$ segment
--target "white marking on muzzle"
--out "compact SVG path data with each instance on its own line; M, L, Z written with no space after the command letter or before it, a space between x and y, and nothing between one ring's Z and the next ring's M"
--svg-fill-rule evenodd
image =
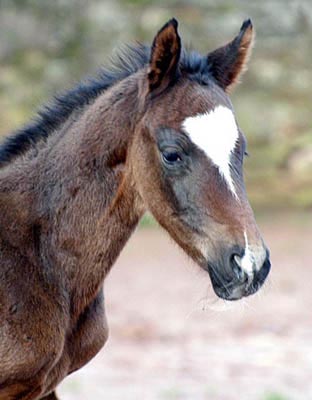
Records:
M245 247L244 254L242 258L236 255L234 257L236 262L241 268L243 270L251 277L255 271L259 271L262 267L265 261L267 254L264 246L259 245L255 246L250 246L247 235L246 231L244 231Z
M253 270L255 263L254 257L253 254L250 249L247 235L245 230L244 232L245 244L245 248L244 255L241 260L240 266L248 275L252 275L253 274Z
M234 149L239 136L237 125L232 111L227 107L219 105L214 109L209 112L186 118L183 123L182 126L194 143L205 152L205 153L218 168L219 172L225 180L230 190L236 198L238 197L235 188L231 174L231 155Z

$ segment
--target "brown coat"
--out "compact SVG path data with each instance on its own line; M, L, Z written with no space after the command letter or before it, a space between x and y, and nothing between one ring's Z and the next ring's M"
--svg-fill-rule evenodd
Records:
M9 139L0 149L0 349L0 399L56 399L54 389L67 375L83 366L101 349L107 339L108 331L104 309L103 281L145 211L149 209L158 221L197 263L210 273L216 292L221 296L231 296L226 282L230 280L232 290L239 288L239 297L250 294L261 286L268 272L254 275L254 287L235 274L222 254L229 254L234 245L239 249L244 246L241 229L243 222L256 246L264 248L245 195L240 164L237 177L241 198L239 205L234 202L207 159L181 132L181 123L186 116L211 109L218 103L232 107L225 90L235 82L246 62L253 35L250 21L245 22L239 35L228 45L210 54L205 60L181 52L176 20L171 20L157 33L151 50L141 47L136 49L119 73L103 75L101 86L82 87L55 101L53 108L42 113L38 123L27 127ZM186 169L182 171L181 156L171 149L167 141L185 141L192 157ZM201 251L205 245L212 252ZM244 146L242 134L239 146Z

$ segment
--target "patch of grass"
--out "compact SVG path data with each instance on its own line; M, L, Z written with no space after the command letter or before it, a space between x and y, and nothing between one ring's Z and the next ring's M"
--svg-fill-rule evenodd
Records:
M273 393L269 393L264 396L262 400L291 400L287 397L286 397L282 394L280 394L275 392L271 392Z

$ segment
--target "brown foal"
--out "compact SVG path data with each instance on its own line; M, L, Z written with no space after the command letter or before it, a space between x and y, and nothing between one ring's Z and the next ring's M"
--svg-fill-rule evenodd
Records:
M82 367L97 354L107 340L108 332L104 308L103 281L144 213L148 210L195 262L209 273L215 292L222 298L233 300L252 294L263 284L270 268L268 252L261 238L246 196L243 178L243 163L246 141L237 124L228 94L230 88L235 84L246 65L253 41L253 29L250 20L245 21L238 35L228 44L206 55L185 51L181 46L176 20L172 19L157 34L151 47L139 45L128 49L111 70L103 70L98 77L89 80L57 98L38 114L37 119L6 139L0 150L0 399L56 400L55 387L69 374Z

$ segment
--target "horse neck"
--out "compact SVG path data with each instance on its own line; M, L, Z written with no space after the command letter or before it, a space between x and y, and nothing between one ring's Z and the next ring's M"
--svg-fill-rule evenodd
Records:
M66 158L67 180L63 184L67 185L69 194L67 199L59 199L60 204L55 211L54 216L62 209L62 220L59 224L55 233L57 245L54 250L54 256L58 257L57 265L61 265L66 271L70 288L76 295L75 307L83 299L87 299L96 292L137 224L144 211L143 205L134 185L130 168L127 162L127 151L130 146L138 117L138 77L130 77L102 95L82 116L79 120L64 137L64 142L59 141L59 148ZM66 258L61 252L64 248L67 252Z
M144 211L144 207L131 179L131 171L128 167L126 159L127 149L134 132L138 94L138 85L136 77L129 77L126 82L121 82L106 92L84 111L78 120L68 124L68 128L50 136L46 146L41 150L35 161L31 159L24 169L23 193L28 182L29 192L36 186L36 192L25 207L31 208L32 217L25 222L29 225L36 225L36 243L27 242L23 235L21 245L25 247L25 252L29 254L29 248L40 249L39 260L40 268L49 269L52 273L65 275L66 285L77 313L94 297L111 267L137 224ZM22 169L18 168L18 181L22 182L21 173ZM32 230L27 227L27 232Z

